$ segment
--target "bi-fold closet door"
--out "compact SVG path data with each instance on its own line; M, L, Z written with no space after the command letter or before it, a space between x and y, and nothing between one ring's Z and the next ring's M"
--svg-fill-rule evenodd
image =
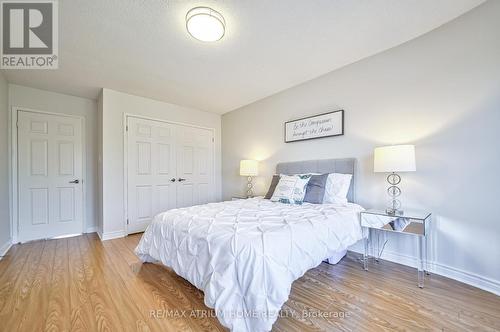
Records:
M213 136L213 130L128 116L127 122L127 215L128 233L143 232L157 214L175 208L186 207L214 201Z

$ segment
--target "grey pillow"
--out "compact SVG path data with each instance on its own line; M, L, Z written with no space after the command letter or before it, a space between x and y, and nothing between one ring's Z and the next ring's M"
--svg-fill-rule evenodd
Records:
M329 174L323 174L319 175L312 175L309 181L306 189L306 193L304 198L304 202L307 202L315 204L319 204L323 203L323 199L325 194L325 189L327 180Z
M276 187L279 182L280 178L280 176L278 175L273 175L273 177L269 189L264 198L267 199L271 199L271 197L272 197Z

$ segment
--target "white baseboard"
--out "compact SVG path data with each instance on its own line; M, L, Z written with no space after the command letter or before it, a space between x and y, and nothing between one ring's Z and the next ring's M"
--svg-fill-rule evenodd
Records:
M458 269L453 267L433 262L429 264L430 268L429 269L431 272L451 278L473 286L495 294L500 296L500 281L489 278L470 272Z
M0 260L5 256L10 248L11 248L12 244L12 240L10 239L0 247Z
M103 241L119 238L125 237L127 234L123 230L121 231L109 232L101 233L98 231L97 231L99 238Z
M96 226L91 226L93 227L89 227L87 228L85 233L96 233L98 231L98 227Z
M430 273L436 274L450 278L470 285L498 295L500 295L500 281L478 275L474 273L462 270L432 261L427 261L427 268ZM384 250L381 259L412 267L417 268L418 264L418 260L415 256L406 255L392 251ZM363 254L362 250L356 247L348 249L358 253Z

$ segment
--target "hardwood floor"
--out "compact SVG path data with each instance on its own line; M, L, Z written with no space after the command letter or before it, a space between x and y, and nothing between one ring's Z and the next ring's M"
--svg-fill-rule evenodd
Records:
M94 233L72 238L34 242L13 246L0 263L0 331L225 331L212 314L207 314L201 292L167 268L153 264L142 264L132 252L141 237L139 234L102 243ZM391 262L371 263L369 272L363 271L355 253L350 253L337 265L333 266L323 263L295 282L289 299L283 308L283 314L274 325L274 331L334 331L338 330L371 331L385 330L500 331L500 297L444 277L434 275L427 277L425 289L416 288L415 270Z

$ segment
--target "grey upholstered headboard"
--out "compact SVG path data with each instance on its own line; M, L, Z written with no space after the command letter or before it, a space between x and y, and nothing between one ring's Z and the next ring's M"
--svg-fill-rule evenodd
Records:
M356 158L347 158L345 159L334 159L314 160L291 162L285 162L277 164L276 169L276 174L288 174L311 173L335 173L352 174L351 186L347 195L348 202L355 202L355 186L356 178L355 180Z

